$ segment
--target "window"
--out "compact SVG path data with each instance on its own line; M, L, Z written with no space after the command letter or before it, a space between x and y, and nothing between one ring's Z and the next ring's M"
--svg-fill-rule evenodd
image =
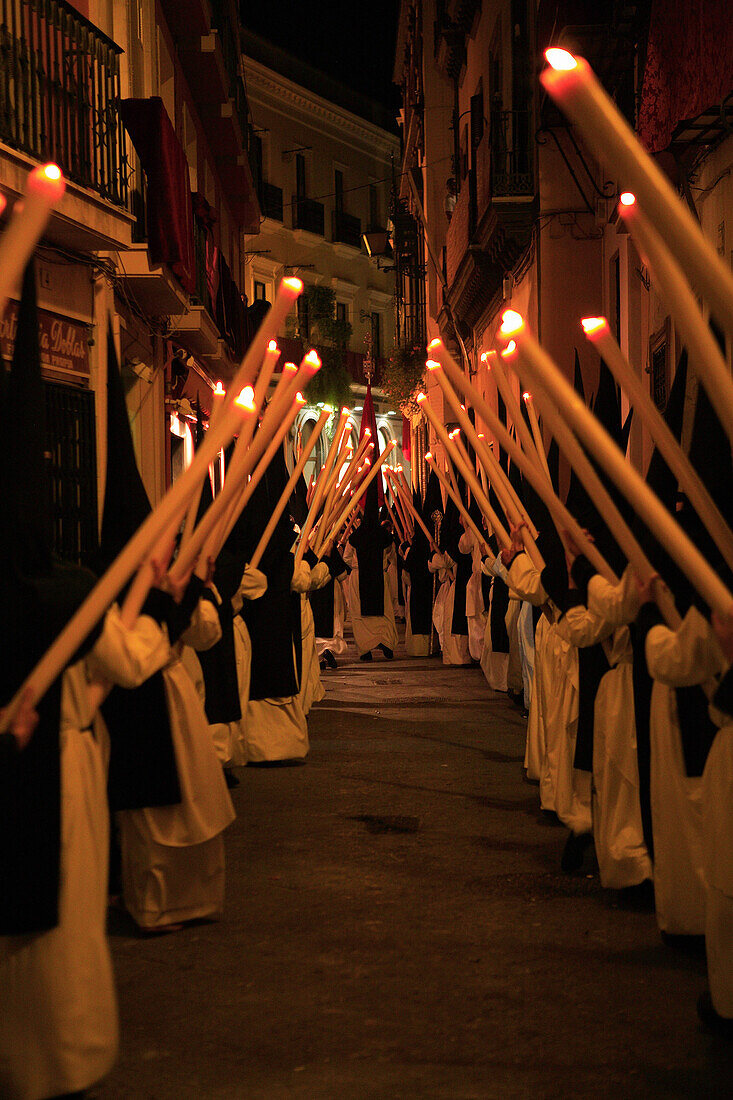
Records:
M616 340L620 342L621 309L620 256L618 250L610 261L610 324L611 330Z
M334 207L337 212L342 213L344 209L344 178L343 171L339 169L335 169L334 174Z
M254 301L262 300L266 300L266 283L259 281L254 281Z
M369 224L370 228L377 228L380 224L379 195L378 186L374 183L369 183Z
M343 302L336 302L336 320L342 322L348 323L348 305Z
M305 199L307 190L306 185L306 169L305 156L301 153L296 153L295 159L296 163L296 197Z
M372 311L371 316L371 354L374 359L381 357L381 317L378 312Z
M464 124L461 135L460 144L460 175L461 181L465 180L468 174L469 163L468 160L468 127Z
M482 140L484 128L484 112L483 89L480 81L479 86L476 94L471 97L470 104L471 142L472 152L476 149Z
M301 338L307 340L310 335L308 309L308 303L305 295L301 295L297 300L298 330Z

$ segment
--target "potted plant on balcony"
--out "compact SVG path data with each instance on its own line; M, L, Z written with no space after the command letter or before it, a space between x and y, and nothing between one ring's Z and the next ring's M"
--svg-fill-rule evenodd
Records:
M335 315L335 292L330 287L316 286L307 286L303 293L310 330L309 339L321 358L322 366L309 385L307 397L310 403L325 402L338 409L351 403L351 381L346 364L346 355L352 333L352 325L347 321L337 319Z
M418 411L416 397L425 383L425 364L427 355L425 347L395 347L384 366L382 373L381 387L391 400L399 406L405 416L409 418Z

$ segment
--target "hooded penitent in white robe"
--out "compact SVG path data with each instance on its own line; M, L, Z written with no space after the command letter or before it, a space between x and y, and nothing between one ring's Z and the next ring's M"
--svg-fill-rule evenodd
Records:
M548 631L550 624L549 618L543 612L533 634L532 657L532 686L530 694L525 760L526 777L536 781L540 780L545 753L545 721L546 705L544 695L554 687L547 683L547 670L544 659ZM524 602L529 607L529 631L533 622L532 607L548 605L548 597L541 583L540 575L526 553L519 553L514 558L507 572L509 586ZM544 810L554 810L554 801L547 787L541 794L541 805ZM525 632L528 627L525 620Z
M238 588L231 600L233 613L233 633L237 681L241 715L239 720L228 724L231 763L236 766L244 766L247 762L247 739L246 735L250 685L250 677L252 657L252 645L247 627L239 612L245 599L251 600L259 598L267 590L267 579L265 574L247 564L244 571Z
M299 694L289 696L255 699L250 698L247 705L244 737L247 762L256 763L305 759L309 751L309 744L307 722ZM290 590L301 595L309 590L311 567L302 560L293 573L290 585Z
M314 618L307 592L301 592L301 635L302 641L301 680L299 697L304 714L307 716L314 702L319 702L326 694L321 680L319 659L316 644ZM328 567L325 562L317 562L310 570L308 591L314 591L324 586L330 579Z
M562 822L576 835L590 832L592 827L591 806L591 777L589 773L577 770L574 766L579 708L579 668L577 647L569 640L572 634L563 616L550 626L545 654L552 690L546 697L545 732L545 757L540 777L541 790L551 791L555 811Z
M570 609L560 621L560 627L577 647L601 643L610 668L601 678L594 703L592 771L593 787L592 813L594 838L602 885L607 888L620 889L637 885L652 877L651 861L644 841L639 793L639 779L633 695L633 655L628 627L615 629L611 623L583 606Z
M482 560L481 549L473 532L465 529L459 540L459 550L465 554L472 553L472 571L466 587L466 614L468 626L468 645L470 657L474 661L480 661L482 653L486 621L482 587Z
M126 908L142 929L157 929L183 921L220 916L224 904L224 851L222 834L235 815L201 702L179 655L182 643L201 649L217 640L220 628L214 607L206 601L199 601L189 627L176 646L169 649L169 659L162 671L181 794L180 804L121 811L117 815L121 843L123 895Z
M708 623L693 605L676 632L658 624L647 633L645 651L649 672L654 681L650 712L651 768L651 803L654 844L654 878L657 920L661 930L673 934L703 934L705 930L705 890L703 842L703 778L686 776L675 688L703 684L723 671L726 662Z
M507 572L499 556L495 560L483 559L482 570L485 574L500 578L492 583L490 600L487 610L481 656L480 661L482 670L492 690L506 692L507 688L507 676L509 660L509 653L495 652L492 643L491 612L497 583L506 583Z
M529 712L532 696L532 686L534 678L535 650L535 635L534 618L532 605L521 599L519 614L517 620L517 636L521 663L522 681L525 708Z
M709 752L702 778L703 832L703 868L706 891L705 937L710 992L714 1008L723 1017L733 1020L733 721L731 715L711 708L711 715L721 726ZM733 710L728 682L733 674L729 670L722 685L726 695L726 710Z
M382 645L393 651L397 648L398 640L393 604L387 581L388 550L382 550L384 594L384 609L382 615L364 616L361 612L359 585L359 571L357 553L351 543L347 542L344 553L344 560L351 570L347 579L348 602L355 642L360 656Z
M347 646L344 637L344 627L346 615L346 602L343 583L347 580L348 574L345 569L340 575L333 580L333 633L331 637L324 637L316 636L316 649L319 660L328 649L336 656L346 652Z
M132 633L124 629L116 605L107 614L101 636L88 656L65 671L62 681L60 717L61 842L58 926L40 934L0 937L0 1095L6 1100L36 1100L88 1088L107 1074L115 1061L118 1044L118 1019L112 967L106 935L109 839L107 796L108 734L100 712L90 714L87 669L125 688L135 687L165 662L169 648L153 620L141 615Z

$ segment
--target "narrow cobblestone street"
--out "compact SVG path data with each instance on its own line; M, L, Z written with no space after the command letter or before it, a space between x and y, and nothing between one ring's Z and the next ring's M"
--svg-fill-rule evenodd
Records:
M536 788L523 780L524 723L505 697L490 692L480 670L445 668L436 660L359 663L351 652L338 670L324 674L328 697L310 714L311 753L306 767L242 769L234 799L239 817L227 834L227 902L224 920L160 938L138 938L122 916L113 916L112 939L121 1007L122 1053L112 1077L93 1094L101 1100L331 1098L698 1097L730 1096L733 1052L698 1029L694 1001L705 985L705 959L676 953L662 944L652 914L622 911L591 873L569 878L558 870L565 831L541 819Z

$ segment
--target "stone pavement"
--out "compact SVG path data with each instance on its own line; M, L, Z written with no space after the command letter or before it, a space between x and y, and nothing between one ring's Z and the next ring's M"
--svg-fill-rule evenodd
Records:
M704 959L677 953L661 944L652 914L622 911L593 875L565 876L558 869L565 831L541 819L536 788L523 779L524 724L505 696L490 692L480 670L444 668L437 659L357 662L352 651L336 671L323 673L328 697L310 714L311 753L306 767L243 769L233 796L239 817L227 833L227 901L224 919L159 938L139 938L121 916L113 917L112 941L121 1005L122 1049L117 1068L93 1095L101 1100L225 1100L443 1098L725 1097L733 1095L733 1048L700 1032L694 1002L705 985Z

